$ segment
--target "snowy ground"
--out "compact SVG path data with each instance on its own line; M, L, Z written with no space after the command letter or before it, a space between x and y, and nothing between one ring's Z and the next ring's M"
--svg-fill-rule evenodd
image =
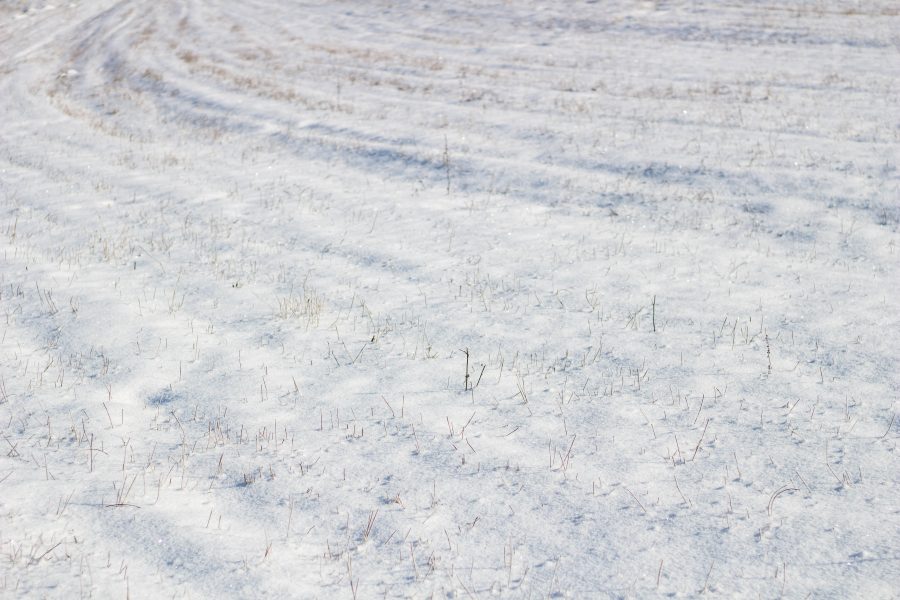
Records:
M0 12L0 597L640 597L695 596L885 598L900 595L900 309L900 174L900 12L892 0L774 2L337 2L100 0L57 4L5 0Z

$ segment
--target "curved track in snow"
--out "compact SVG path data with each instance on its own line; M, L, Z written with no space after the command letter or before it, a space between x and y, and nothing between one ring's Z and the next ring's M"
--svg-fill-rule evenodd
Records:
M452 8L408 2L187 2L0 2L0 596L250 597L605 596L694 595L704 590L730 596L890 596L900 578L897 454L900 345L884 334L900 325L891 297L898 273L898 14L890 2L807 4L642 2L454 3Z

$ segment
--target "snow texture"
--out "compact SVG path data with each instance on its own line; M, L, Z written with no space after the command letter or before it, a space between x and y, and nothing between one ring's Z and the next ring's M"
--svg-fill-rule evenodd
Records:
M88 0L58 3L6 0L0 11L0 597L160 598L605 597L891 598L900 594L900 310L900 184L900 11L894 1L610 2L340 2Z

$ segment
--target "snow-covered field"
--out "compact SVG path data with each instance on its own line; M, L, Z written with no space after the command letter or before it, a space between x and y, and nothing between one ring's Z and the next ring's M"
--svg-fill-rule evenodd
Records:
M58 4L4 0L0 16L0 596L61 598L692 597L886 598L900 595L900 308L900 100L900 11L893 0L775 2L339 2L95 0Z

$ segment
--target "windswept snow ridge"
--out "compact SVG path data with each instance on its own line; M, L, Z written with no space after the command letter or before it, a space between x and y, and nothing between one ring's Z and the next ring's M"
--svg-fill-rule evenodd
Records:
M899 283L900 14L893 2L346 2L88 0L69 3L0 1L0 597L666 597L670 596L886 598L900 594L900 394Z

